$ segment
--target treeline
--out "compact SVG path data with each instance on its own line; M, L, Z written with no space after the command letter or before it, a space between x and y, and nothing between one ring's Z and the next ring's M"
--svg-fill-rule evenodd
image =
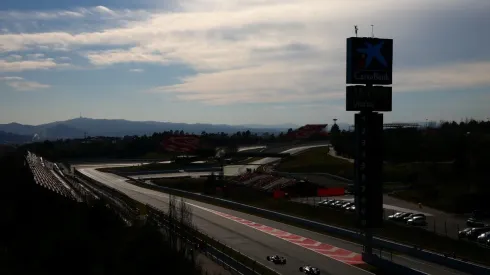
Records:
M87 158L154 158L171 157L172 155L164 149L161 143L167 136L182 135L190 134L185 132L176 130L141 136L127 136L123 138L100 137L81 139L49 141L40 142L23 145L22 147L35 153L43 156L53 161L62 161L66 159ZM215 147L234 147L246 145L255 145L278 142L287 142L293 139L286 133L294 131L290 128L287 132L276 135L272 134L264 134L260 135L247 131L239 132L230 135L226 133L211 133L201 132L200 137L201 149L194 153L201 156L215 156ZM319 140L326 138L320 135L313 135L308 140Z
M384 151L384 160L391 162L439 161L453 161L463 156L460 155L470 152L478 155L477 151L486 150L490 145L490 122L470 120L465 122L442 122L438 128L409 128L385 129L383 137ZM331 141L337 153L349 157L353 157L355 148L355 133L343 131L338 133L332 132Z
M155 227L148 225L128 227L110 210L101 203L90 206L69 200L35 184L29 168L25 163L21 153L7 155L0 159L0 227L3 231L0 235L0 274L99 274L163 274L167 273L188 274L202 274L194 259L177 252L169 241L163 237Z
M413 128L391 129L385 129L383 136L383 145L384 143L383 155L386 162L391 164L421 162L432 163L433 170L438 170L436 164L445 163L451 166L449 178L469 178L473 181L479 183L481 187L489 188L486 183L490 182L489 174L487 170L490 165L490 122L486 121L480 121L470 120L463 122L442 122L438 128L427 128L421 129ZM355 142L355 134L352 132L340 132L336 133L332 133L331 140L333 146L337 153L350 158L354 158Z

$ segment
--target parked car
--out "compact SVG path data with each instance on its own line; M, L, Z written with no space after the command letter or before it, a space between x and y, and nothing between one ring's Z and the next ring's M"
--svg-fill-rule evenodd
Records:
M408 225L417 226L427 226L427 222L425 216L416 216L412 218L406 221Z
M356 209L355 205L351 205L353 206L347 208L346 210L350 212L355 212L356 210Z
M325 204L326 204L331 200L328 199L326 199L321 201L317 204L320 206L325 206Z
M330 200L329 202L325 203L325 206L329 206L329 207L338 202L337 200Z
M422 216L426 217L425 216L424 214L417 213L413 213L407 216L403 217L403 219L405 222L409 220L409 219L413 219L415 217Z
M480 234L477 239L477 242L482 244L486 244L488 242L486 241L490 239L490 232L487 232Z
M458 237L461 238L466 238L468 233L473 229L474 229L473 227L470 227L466 228L462 230L461 229L458 233Z
M331 205L335 208L339 208L338 207L345 203L345 201L339 200L337 201Z
M393 218L394 221L404 221L405 218L410 216L411 215L413 214L411 213L403 213Z
M466 222L467 226L472 227L485 227L485 223L482 221L475 218L469 218Z
M346 210L354 205L354 202L349 202L343 205L342 206L343 209Z
M478 236L486 232L488 232L490 231L490 227L483 227L479 228L474 228L470 231L467 234L467 238L470 240L476 240Z
M398 212L394 214L389 216L388 217L389 220L393 220L398 217L402 215L402 214L406 214L403 212Z

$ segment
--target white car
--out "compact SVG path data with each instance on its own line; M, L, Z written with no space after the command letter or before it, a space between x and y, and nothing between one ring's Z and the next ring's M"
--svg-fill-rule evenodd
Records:
M412 218L407 220L407 224L409 225L416 226L426 226L427 224L427 222L425 216L416 216Z

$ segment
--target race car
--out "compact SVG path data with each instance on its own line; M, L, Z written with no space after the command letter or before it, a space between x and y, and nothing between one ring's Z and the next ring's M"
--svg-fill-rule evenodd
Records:
M286 264L286 259L283 257L281 257L277 255L272 255L274 256L267 256L267 260L272 262L276 264Z
M299 271L305 274L312 275L318 275L320 274L320 270L317 268L313 267L309 265L307 265L299 268Z

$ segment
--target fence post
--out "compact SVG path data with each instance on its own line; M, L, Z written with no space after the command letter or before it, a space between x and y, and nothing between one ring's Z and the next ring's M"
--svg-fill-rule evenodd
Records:
M447 233L447 220L445 220L445 230L446 238L448 234Z

